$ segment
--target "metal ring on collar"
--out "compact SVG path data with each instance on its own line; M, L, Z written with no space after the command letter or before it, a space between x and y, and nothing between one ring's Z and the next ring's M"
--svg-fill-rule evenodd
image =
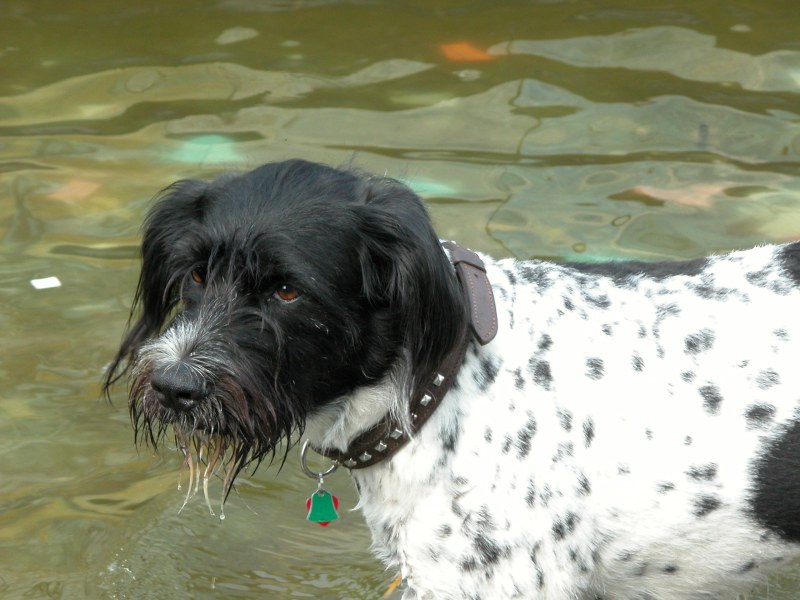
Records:
M300 460L302 469L305 474L311 478L316 480L320 480L324 477L333 473L339 466L337 462L333 462L331 466L324 472L315 472L310 469L307 464L306 455L311 443L307 440L303 442L300 452Z

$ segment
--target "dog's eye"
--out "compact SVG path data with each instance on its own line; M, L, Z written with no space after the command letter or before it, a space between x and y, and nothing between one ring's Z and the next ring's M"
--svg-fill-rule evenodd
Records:
M202 285L205 281L205 273L201 268L196 268L192 270L190 275L192 280L197 284Z
M273 296L282 302L287 303L293 302L300 297L300 292L294 287L288 284L283 284L278 287L275 291Z

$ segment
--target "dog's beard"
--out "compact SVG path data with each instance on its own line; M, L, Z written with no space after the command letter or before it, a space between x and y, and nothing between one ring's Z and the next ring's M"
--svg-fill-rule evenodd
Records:
M141 442L156 448L172 434L176 448L181 452L183 459L178 486L180 490L185 471L189 471L186 494L181 510L199 490L201 475L204 497L210 513L214 514L209 495L209 480L218 476L222 481L222 496L220 502L221 517L224 504L232 488L236 475L250 463L259 463L269 452L272 446L264 444L257 445L238 434L238 428L229 426L218 395L208 398L197 409L189 412L177 411L160 405L149 383L151 372L147 368L134 375L130 404L130 412L137 444ZM228 395L242 394L238 386L229 386Z
M209 481L218 477L222 482L221 513L237 475L248 466L255 468L267 457L273 458L281 440L289 437L295 428L302 425L302 420L296 410L296 402L275 400L284 397L263 353L260 361L255 361L231 341L214 340L207 329L204 335L193 338L190 334L192 329L203 331L202 327L179 321L157 338L144 345L138 352L132 368L129 408L137 445L143 443L156 449L171 437L183 457L181 472L188 471L189 481L182 509L199 490L201 475L205 500L210 512L214 514L209 497ZM180 359L183 364L189 365L206 384L208 390L192 409L182 410L166 407L160 402L152 385L154 370L167 368L186 352L187 347L195 347L190 360Z

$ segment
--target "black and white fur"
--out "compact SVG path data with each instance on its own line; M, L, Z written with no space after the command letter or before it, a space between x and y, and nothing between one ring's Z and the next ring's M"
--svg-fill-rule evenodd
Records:
M406 578L408 599L688 600L732 598L749 590L760 577L796 557L800 540L800 242L678 263L625 262L594 265L484 259L497 303L500 333L487 347L473 343L453 388L419 434L391 459L353 474L377 555ZM196 440L219 439L233 472L270 454L279 441L303 433L314 445L341 448L390 411L406 419L408 397L429 378L464 326L465 310L455 275L417 196L398 182L300 161L287 161L206 182L182 181L167 189L148 217L143 240L143 263L133 323L106 381L108 386L131 366L131 412L138 431L154 444L169 427Z

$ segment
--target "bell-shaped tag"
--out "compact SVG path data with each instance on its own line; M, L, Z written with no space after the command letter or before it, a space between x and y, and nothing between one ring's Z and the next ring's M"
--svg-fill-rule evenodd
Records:
M338 498L326 490L320 489L315 492L306 500L307 514L307 520L317 523L323 527L329 525L330 522L340 519L337 511L339 504Z

